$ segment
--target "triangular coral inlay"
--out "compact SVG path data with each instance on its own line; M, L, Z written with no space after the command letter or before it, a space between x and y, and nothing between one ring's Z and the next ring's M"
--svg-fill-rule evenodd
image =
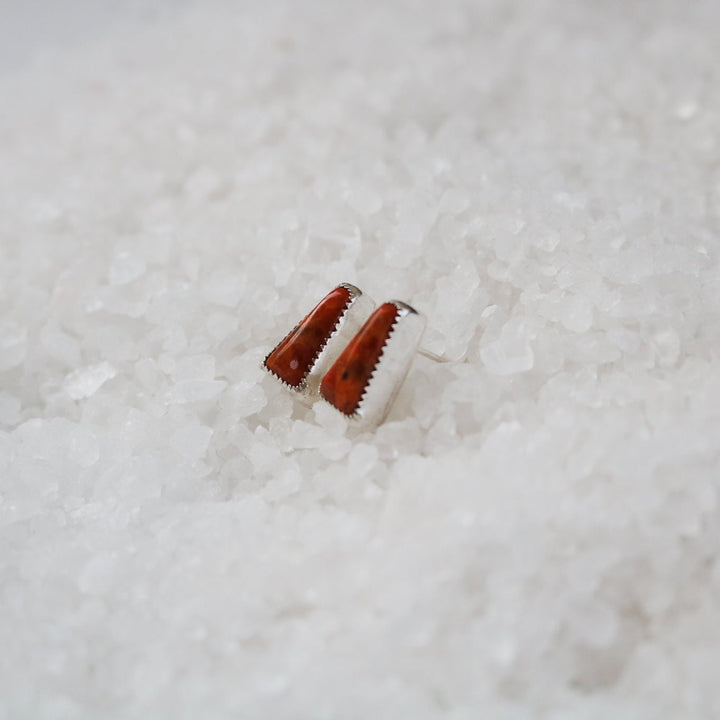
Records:
M345 286L339 286L330 292L305 318L298 326L281 341L265 360L265 367L289 386L295 388L300 387L332 334L351 300L351 293Z
M394 303L385 303L376 309L329 370L323 379L320 388L321 395L339 410L347 415L352 415L357 411L366 388L382 354L385 345L400 312Z

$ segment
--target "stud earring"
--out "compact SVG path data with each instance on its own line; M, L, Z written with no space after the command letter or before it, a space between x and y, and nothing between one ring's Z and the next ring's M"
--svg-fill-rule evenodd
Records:
M328 293L302 321L271 351L262 364L270 374L304 399L310 400L317 396L320 380L367 318L374 307L374 302L354 285L343 283Z
M398 301L391 301L381 305L374 311L345 348L323 378L320 387L321 397L360 426L375 426L382 422L407 374L423 333L426 320L413 307ZM438 360L443 360L429 353L422 353Z

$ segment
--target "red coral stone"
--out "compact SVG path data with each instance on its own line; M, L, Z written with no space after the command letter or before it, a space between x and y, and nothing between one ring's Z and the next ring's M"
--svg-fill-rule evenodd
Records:
M265 360L265 367L290 386L296 388L300 386L309 372L351 300L351 294L347 288L340 286L330 292L305 318L299 325L280 342Z
M321 395L339 410L347 415L351 415L356 412L371 376L377 365L391 330L395 323L399 312L398 308L392 303L385 303L376 309L329 370L323 379L320 388Z

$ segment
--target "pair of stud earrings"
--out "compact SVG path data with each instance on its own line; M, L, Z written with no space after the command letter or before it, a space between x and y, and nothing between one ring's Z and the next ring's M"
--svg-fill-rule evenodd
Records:
M425 327L425 318L409 305L399 301L386 302L378 306L354 285L343 283L332 290L316 306L265 358L262 365L270 374L303 399L311 402L321 397L359 426L372 427L382 422L408 372Z

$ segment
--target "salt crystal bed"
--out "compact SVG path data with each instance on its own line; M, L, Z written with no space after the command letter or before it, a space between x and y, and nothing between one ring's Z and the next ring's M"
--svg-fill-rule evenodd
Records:
M713 2L429 2L191 2L100 26L4 69L0 82L0 719L136 718L558 720L688 720L720 718L720 4ZM428 315L425 346L450 360L440 364L418 357L385 425L359 433L328 405L302 406L258 366L266 353L330 288L347 280L380 301L399 297Z

